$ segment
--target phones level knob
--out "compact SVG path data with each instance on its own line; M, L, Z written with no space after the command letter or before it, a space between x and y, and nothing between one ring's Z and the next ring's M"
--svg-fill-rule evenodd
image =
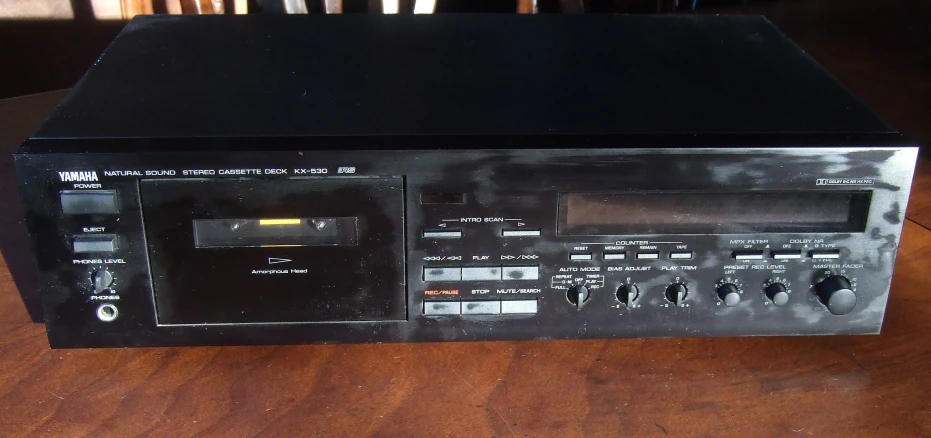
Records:
M94 290L93 291L94 294L99 294L112 285L113 281L113 277L111 273L105 269L94 271L91 278L92 280Z
M771 284L765 289L765 293L767 297L774 305L778 306L782 306L788 303L789 297L785 284L776 282Z
M816 285L816 291L820 300L828 309L833 315L844 315L852 311L856 305L857 301L857 296L852 290L851 286L848 279L839 275L833 275L823 280Z
M717 295L726 306L731 307L738 305L741 299L738 287L733 284L727 283L722 285L717 288Z

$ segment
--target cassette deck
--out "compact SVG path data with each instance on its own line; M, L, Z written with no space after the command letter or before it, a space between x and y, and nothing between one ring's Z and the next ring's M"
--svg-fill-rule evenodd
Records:
M701 336L875 334L881 328L917 152L770 24L758 17L528 17L482 16L308 17L137 17L15 157L51 346L66 347L436 341Z

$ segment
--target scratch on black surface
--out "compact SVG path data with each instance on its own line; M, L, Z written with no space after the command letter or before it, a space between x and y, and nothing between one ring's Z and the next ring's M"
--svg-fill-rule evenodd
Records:
M661 429L665 435L668 435L668 432L666 428L661 425L657 424L659 423L654 423L657 427Z

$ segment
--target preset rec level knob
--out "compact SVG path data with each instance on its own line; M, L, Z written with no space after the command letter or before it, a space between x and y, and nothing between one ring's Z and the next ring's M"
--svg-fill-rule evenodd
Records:
M579 309L583 308L582 307L589 298L590 294L588 288L583 285L576 285L569 288L567 295L568 300L575 305Z
M851 287L849 280L845 277L838 275L833 275L823 280L816 285L816 291L820 300L828 309L833 315L844 315L852 311L856 305L857 301L857 297Z
M730 283L720 284L716 290L718 296L726 306L731 307L738 305L741 299L739 289L736 285Z
M779 306L786 305L789 299L789 296L786 285L779 282L775 282L766 287L765 292L767 297L774 305Z
M619 287L616 294L619 301L629 306L639 297L639 290L636 285L632 284L624 284Z
M686 299L688 295L688 289L685 284L681 283L675 283L670 285L666 288L665 295L666 299L671 303L677 305L681 305Z

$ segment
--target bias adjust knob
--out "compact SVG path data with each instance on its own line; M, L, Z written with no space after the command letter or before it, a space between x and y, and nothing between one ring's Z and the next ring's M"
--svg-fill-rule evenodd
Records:
M677 306L682 304L686 299L688 295L688 289L685 284L681 283L675 283L668 286L665 292L665 296L668 301L673 304Z
M583 285L576 285L569 288L567 295L568 300L575 305L580 310L589 298L590 294L588 288Z
M616 294L619 301L629 306L639 297L639 290L636 285L630 284L624 284L619 287Z
M842 276L834 275L823 280L816 285L816 291L820 300L828 309L833 315L844 315L852 311L856 305L857 301L857 297L852 289L848 279Z
M718 296L725 305L729 307L733 307L739 304L741 299L738 287L735 285L730 283L726 283L719 286L716 291Z
M778 306L782 306L788 303L789 297L785 284L776 282L777 283L773 283L766 287L765 292L767 297L774 305Z

